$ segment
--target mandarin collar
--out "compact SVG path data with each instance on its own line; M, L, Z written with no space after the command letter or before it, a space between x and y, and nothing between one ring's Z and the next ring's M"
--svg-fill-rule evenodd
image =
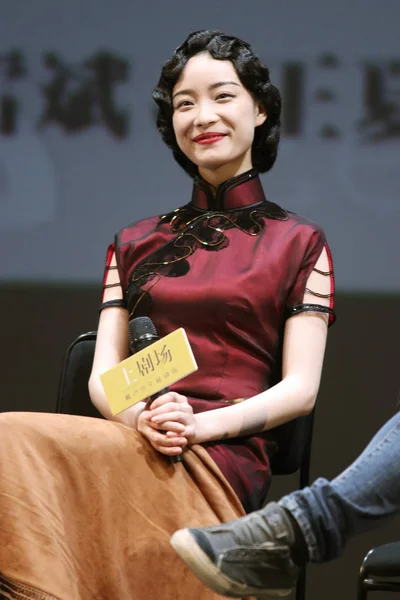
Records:
M204 179L199 176L195 177L192 196L190 204L197 208L205 210L217 210L217 211L241 208L255 204L265 200L265 196L259 176L258 171L253 168L224 182L218 186L215 195L210 185Z

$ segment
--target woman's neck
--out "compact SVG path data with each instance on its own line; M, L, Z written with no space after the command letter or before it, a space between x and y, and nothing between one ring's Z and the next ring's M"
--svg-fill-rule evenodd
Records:
M191 203L198 208L208 210L219 210L242 208L265 200L263 189L256 169L252 169L225 181L217 187L211 185L201 177L195 177Z
M210 187L216 192L218 187L223 183L235 177L252 169L251 161L248 156L244 156L233 163L229 163L215 169L199 168L199 174L203 180L207 182Z

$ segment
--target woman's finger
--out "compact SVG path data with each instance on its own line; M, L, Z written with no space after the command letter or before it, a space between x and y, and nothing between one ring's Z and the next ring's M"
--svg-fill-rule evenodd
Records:
M156 450L162 454L169 456L176 456L181 454L183 449L182 448L177 446L177 447L168 448L166 447L161 447L157 448L155 447Z
M164 405L154 409L153 410L153 406L149 411L150 416L152 417L160 415L165 415L166 413L178 411L185 412L186 408L184 404L170 402L166 404L164 404Z
M185 425L182 423L175 421L167 421L169 420L159 423L151 422L149 423L153 428L157 430L164 431L170 430L174 432L174 434L183 435L183 434L185 430Z
M164 448L181 447L181 448L187 445L187 441L186 438L178 436L173 437L165 436L163 442L159 444L159 446Z
M184 446L188 445L188 441L186 437L180 436L179 439L180 440L179 445ZM167 431L166 434L167 437L172 439L175 438L176 438L176 433L172 431ZM184 442L182 441L183 439L184 441Z
M165 436L161 441L157 440L157 442L149 440L153 447L158 451L162 453L171 455L175 454L179 454L187 444L186 438L176 437L169 437Z
M158 424L162 424L168 421L172 421L180 423L184 423L185 419L185 415L186 414L181 411L176 411L176 410L164 414L156 415L151 417L150 422L153 423Z
M176 404L177 403L182 404L187 403L187 398L175 392L169 392L155 399L151 404L151 410L154 410L165 405L165 404L172 403Z
M178 404L173 402L169 402L167 403L162 405L157 408L154 409L152 404L151 407L148 411L147 418L149 419L154 416L159 415L160 415L177 410Z
M151 429L147 437L152 444L157 446L170 447L177 446L186 443L186 438L182 436L175 433L175 437L167 436L164 432L162 433Z

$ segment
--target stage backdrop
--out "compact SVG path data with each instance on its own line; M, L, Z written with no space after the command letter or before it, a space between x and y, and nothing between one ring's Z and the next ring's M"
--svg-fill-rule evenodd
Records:
M318 222L324 226L333 251L339 290L399 291L400 219L400 51L399 38L400 4L395 0L321 2L316 0L270 2L265 0L219 2L208 0L189 4L184 0L136 2L125 0L102 1L2 0L0 11L0 256L0 279L99 281L105 250L115 230L137 219L167 211L189 200L191 183L173 160L155 128L151 93L163 63L189 32L201 28L220 28L250 41L271 69L272 80L282 90L284 107L284 135L277 164L263 179L269 199Z

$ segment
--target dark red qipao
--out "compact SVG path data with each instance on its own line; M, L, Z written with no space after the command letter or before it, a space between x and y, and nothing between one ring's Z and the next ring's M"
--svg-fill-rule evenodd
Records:
M295 312L300 312L307 281L324 247L331 263L331 257L324 233L319 226L285 210L266 199L258 174L253 169L222 184L215 198L201 178L195 181L191 202L166 215L145 219L120 230L108 252L108 266L114 250L125 304L132 318L144 315L152 318L160 338L181 326L185 329L199 367L195 373L176 383L171 389L187 396L195 412L215 409L258 394L280 381L283 334L286 319ZM279 449L283 450L291 430L291 424L260 434L205 444L206 449L235 490L247 512L256 509L265 501L270 479L270 457ZM325 275L330 277L330 324L334 321L334 283L332 263Z

